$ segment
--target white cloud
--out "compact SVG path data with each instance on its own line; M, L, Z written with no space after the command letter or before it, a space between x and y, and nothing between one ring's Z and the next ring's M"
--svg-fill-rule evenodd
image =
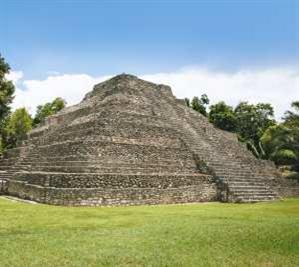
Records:
M17 84L23 77L24 76L22 71L12 71L4 77L7 78L5 79L12 81L16 86Z
M231 105L235 106L242 101L247 101L252 103L265 102L271 103L274 106L277 120L281 118L286 110L290 108L291 101L299 100L299 70L294 68L275 68L255 70L242 70L232 73L221 71L213 71L206 69L199 69L185 69L177 72L169 73L161 73L141 76L143 78L158 83L164 83L170 85L173 89L173 93L179 98L198 96L204 93L208 95L212 103L214 103L222 100Z
M291 67L278 67L274 68L247 70L242 70L235 72L218 71L202 68L182 69L176 72L150 74L140 75L141 78L154 82L167 84L171 86L174 94L179 98L196 96L206 93L213 103L223 100L229 104L235 106L241 101L248 101L253 103L262 102L267 102L272 103L275 109L277 118L280 118L286 110L290 108L291 101L299 100L299 70ZM14 103L14 108L25 106L33 113L37 105L50 101L59 96L67 100L68 105L79 103L86 93L92 90L93 85L102 81L112 76L93 77L86 74L69 74L50 76L44 80L23 80L20 86L20 80L23 76L22 72L11 73L12 77L17 83L16 97Z
M13 104L13 108L24 107L28 108L30 112L34 113L37 106L51 101L57 97L62 97L67 101L68 105L72 105L80 102L85 94L91 90L94 85L104 80L109 77L101 77L95 78L85 74L65 74L58 76L50 76L44 80L26 80L22 82L22 87L17 87L16 92L16 96Z

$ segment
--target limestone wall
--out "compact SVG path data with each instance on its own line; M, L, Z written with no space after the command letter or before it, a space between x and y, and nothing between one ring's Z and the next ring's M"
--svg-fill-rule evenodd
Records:
M9 188L9 194L26 199L28 199L43 203L58 205L130 205L153 204L186 203L191 202L214 201L217 199L217 186L212 182L204 179L199 184L175 188L161 188L157 187L153 188L121 188L92 188L88 189L84 188L59 188L38 186L19 181L10 181Z
M1 178L0 183L0 195L7 193L7 189L8 185L6 180L2 180Z

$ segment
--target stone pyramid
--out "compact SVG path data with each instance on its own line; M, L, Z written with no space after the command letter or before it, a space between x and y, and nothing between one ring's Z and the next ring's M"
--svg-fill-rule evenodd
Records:
M99 84L77 105L66 108L57 114L48 118L45 123L31 131L19 147L7 151L0 162L0 188L7 194L44 203L63 205L121 205L195 202L216 200L234 202L252 202L278 199L277 182L280 178L273 164L267 161L257 160L237 139L235 135L215 128L205 117L187 107L182 100L175 99L169 86L153 84L131 75L122 74Z

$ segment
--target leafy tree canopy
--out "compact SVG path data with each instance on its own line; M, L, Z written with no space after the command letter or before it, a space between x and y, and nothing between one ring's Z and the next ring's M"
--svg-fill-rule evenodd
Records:
M190 107L191 103L190 105L190 99L189 98L185 98L184 100L186 104L187 107Z
M236 129L239 134L243 140L247 141L248 140L252 140L254 144L258 146L259 140L260 138L268 127L275 125L274 112L273 108L271 104L265 103L260 103L256 105L252 104L248 104L248 102L241 102L235 109L236 122L237 126Z
M3 58L0 53L0 134L2 133L3 127L3 122L6 116L9 114L10 110L10 106L9 106L12 102L14 97L14 93L15 89L13 83L5 78L5 75L9 73L10 69L9 65L6 63L4 58Z
M209 103L210 102L208 96L205 94L203 94L200 99L198 97L194 97L191 102L191 108L205 116L207 116L207 112L206 110L207 106Z
M296 112L291 111L287 111L285 114L284 120L284 124L290 127L299 127L299 101L294 101L291 106L292 106L295 111Z
M282 123L282 124L269 127L265 132L261 138L261 141L266 152L270 159L274 161L277 165L299 165L299 127L291 128L288 127Z
M45 121L45 120L48 116L56 114L59 111L63 109L66 105L66 101L63 99L58 97L51 102L44 104L45 105L40 105L37 107L37 111L35 116L33 120L33 125L35 126L40 123Z
M210 122L211 122L217 127L224 130L234 132L236 129L236 117L234 113L233 109L231 106L224 104L226 103L222 101L218 103L210 106L209 118Z
M26 109L24 108L19 108L13 113L11 115L8 119L4 130L5 134L5 147L8 148L12 148L16 146L18 142L25 138L28 131L29 132L32 128L32 119L30 115Z
M261 141L266 152L270 159L274 161L278 165L290 165L293 170L299 172L299 101L292 102L292 106L295 110L295 112L291 111L288 111L285 113L284 122L278 125L270 127L266 130L261 138Z

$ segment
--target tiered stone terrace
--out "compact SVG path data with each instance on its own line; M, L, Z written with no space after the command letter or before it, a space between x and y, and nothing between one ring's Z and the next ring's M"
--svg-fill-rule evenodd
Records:
M31 131L19 147L7 151L0 162L0 191L23 198L49 204L72 205L123 205L194 202L218 200L236 202L251 202L273 200L282 195L296 195L299 191L296 184L290 188L288 183L281 178L271 162L257 160L237 139L235 135L215 128L201 115L184 105L183 101L176 99L168 86L155 84L141 80L134 76L122 74L95 86L80 104L66 108L56 115L49 117L44 124Z

